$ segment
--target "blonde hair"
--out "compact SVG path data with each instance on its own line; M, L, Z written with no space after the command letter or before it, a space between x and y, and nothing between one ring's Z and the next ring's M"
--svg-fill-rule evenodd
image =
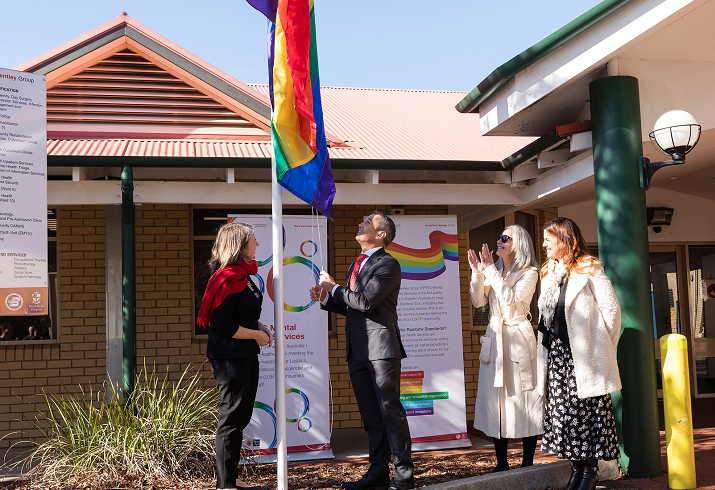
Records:
M577 273L588 274L601 262L589 253L585 240L577 224L569 218L560 217L547 222L544 226L543 231L557 237L558 241L563 243L565 247L565 255L561 260L566 268L567 274L570 274L574 269ZM542 267L541 272L542 278L546 276L548 272L548 260Z
M240 259L246 260L244 251L250 239L254 232L252 226L248 224L240 222L231 222L222 225L218 231L211 253L211 258L208 263L210 269L212 273L221 268L234 264Z

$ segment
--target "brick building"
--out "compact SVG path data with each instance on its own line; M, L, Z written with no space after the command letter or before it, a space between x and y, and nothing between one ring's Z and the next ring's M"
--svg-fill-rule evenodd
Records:
M230 213L270 214L270 112L266 86L248 86L188 53L125 14L17 68L47 76L49 254L52 303L47 319L2 317L14 323L17 337L23 338L31 321L45 321L48 339L0 343L0 365L5 376L0 381L0 411L11 416L0 419L0 447L38 435L33 429L34 405L41 407L40 390L51 393L91 384L96 391L109 376L121 376L121 286L121 231L119 182L121 166L133 167L135 189L137 364L155 365L177 375L188 365L201 366L210 374L205 362L205 337L195 332L196 276L216 225ZM468 420L473 417L478 372L479 334L487 328L469 302L466 253L471 241L492 243L507 223L525 224L535 236L543 223L556 215L557 210L525 206L521 184L501 163L533 138L479 137L479 117L459 114L453 108L465 93L426 91L324 88L323 102L331 156L338 189L329 230L329 266L338 278L344 277L351 260L360 251L353 234L362 218L375 210L389 213L398 205L409 215L456 215L458 220L463 341ZM344 361L344 320L340 317L331 328L329 351L335 428L357 427L361 424ZM284 196L284 214L309 214L307 207L288 195Z

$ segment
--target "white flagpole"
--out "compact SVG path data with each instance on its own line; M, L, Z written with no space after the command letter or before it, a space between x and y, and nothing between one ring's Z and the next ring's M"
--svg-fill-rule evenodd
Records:
M282 192L282 188L277 181L277 166L274 152L272 152L271 166L272 172L272 210L273 264L274 317L275 351L275 378L277 449L277 490L287 490L287 445L285 389L285 340L284 329L283 258Z

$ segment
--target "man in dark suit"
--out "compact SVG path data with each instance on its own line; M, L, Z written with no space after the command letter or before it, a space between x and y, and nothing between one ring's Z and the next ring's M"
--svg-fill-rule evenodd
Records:
M356 238L363 252L349 268L347 286L339 286L327 272L322 270L318 285L311 288L311 299L321 301L323 308L346 316L347 358L350 376L365 430L368 435L370 469L359 481L343 483L342 487L351 490L386 490L402 490L414 488L413 465L411 457L411 439L405 411L400 401L401 359L406 357L398 326L397 303L401 280L400 264L383 249L395 238L395 225L389 217L381 213L374 213L365 219L359 226ZM389 485L389 466L391 453L394 457L394 481Z

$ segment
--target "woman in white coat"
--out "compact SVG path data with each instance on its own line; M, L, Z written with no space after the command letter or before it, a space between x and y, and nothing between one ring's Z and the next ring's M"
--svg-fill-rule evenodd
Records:
M530 305L538 280L538 272L532 240L527 231L519 225L507 226L497 241L496 253L499 258L495 264L489 247L484 244L478 258L473 250L468 251L469 264L472 271L470 288L473 306L480 307L488 303L490 310L489 326L481 341L479 380L475 411L474 427L493 439L497 458L497 465L494 471L508 470L507 449L508 438L522 438L523 446L522 466L532 466L538 435L542 433L543 405L542 398L536 390L536 340L531 322Z
M622 389L615 352L621 325L620 309L613 288L599 261L588 253L585 242L576 223L566 218L557 218L545 224L543 245L549 259L542 269L542 288L539 300L540 317L538 354L539 366L538 388L546 397L542 450L572 461L572 475L564 490L592 490L596 488L597 477L597 460L611 460L620 457L611 393Z

